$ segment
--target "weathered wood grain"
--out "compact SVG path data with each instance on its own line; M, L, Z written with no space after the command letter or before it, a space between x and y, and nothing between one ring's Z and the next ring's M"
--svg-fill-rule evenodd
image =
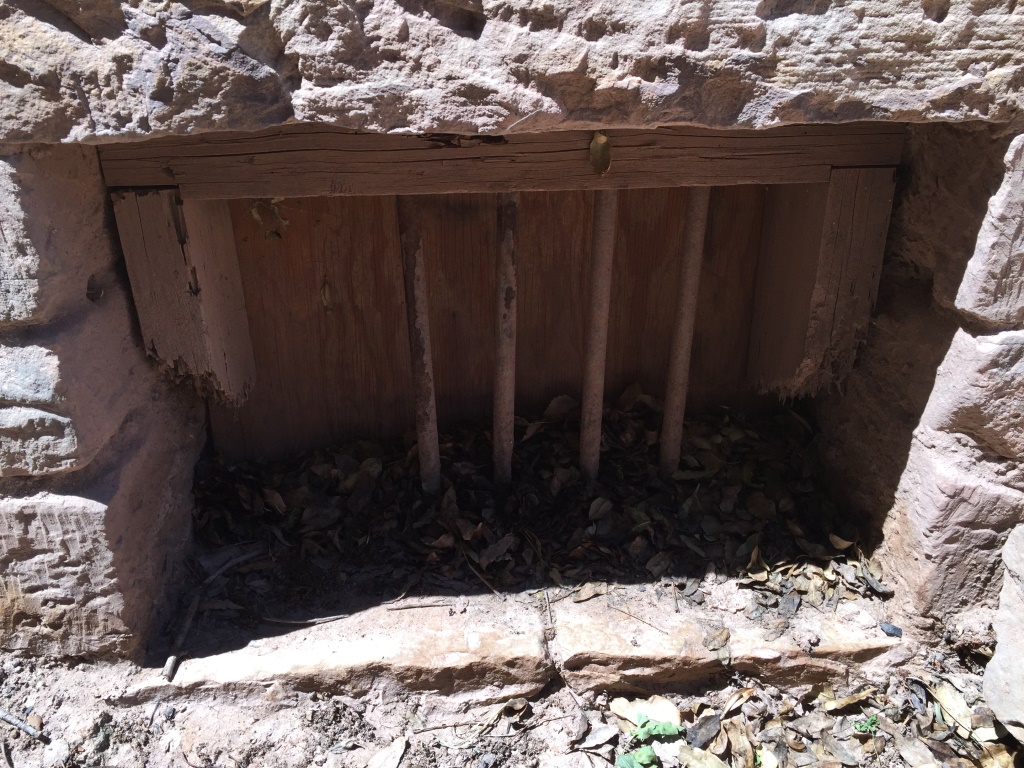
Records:
M376 135L349 133L323 126L290 126L254 134L224 133L185 138L164 138L132 145L111 145L98 149L108 187L178 185L184 198L284 197L338 195L423 194L617 188L645 188L688 185L779 184L826 182L831 166L876 166L898 164L903 138L902 126L887 124L848 124L836 126L790 127L760 131L715 131L681 128L606 131L612 145L611 169L599 177L590 166L588 147L593 134L580 131L483 137Z
M828 186L774 188L767 210L755 313L755 331L750 350L750 374L759 389L791 398L809 394L846 375L855 360L857 339L865 331L877 293L894 187L894 168L834 168Z
M113 205L135 303L148 352L180 373L193 375L207 393L235 404L244 401L254 380L254 362L228 204L218 201L201 202L181 200L173 189L145 192L119 192L113 194Z

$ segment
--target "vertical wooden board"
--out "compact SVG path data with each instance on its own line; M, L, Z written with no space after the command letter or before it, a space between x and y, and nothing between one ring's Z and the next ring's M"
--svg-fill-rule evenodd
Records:
M229 206L226 201L202 201L184 200L181 205L186 241L184 246L188 264L192 267L205 334L208 368L220 395L230 403L241 403L246 398L255 378L254 362L243 290L240 275Z
M441 428L465 421L485 423L491 415L495 362L495 267L497 256L497 198L495 194L424 196L415 198L423 211L423 233L438 419Z
M274 207L265 201L233 201L231 205L258 377L248 402L240 410L211 406L214 443L229 458L279 457L341 440L357 438L394 438L413 423L405 312L394 198L352 198L336 199L321 198L279 201Z
M589 295L587 287L594 192L572 191L521 193L519 212L519 293L516 386L516 413L529 417L539 415L554 396L567 394L579 400L582 384L584 348L584 331Z
M747 378L748 351L754 311L754 300L766 191L763 185L722 187L713 189L701 276L688 402L691 410L726 404L737 406L754 403L754 391Z
M809 376L807 388L816 387L832 378L844 376L854 360L856 338L866 327L877 292L894 188L893 168L834 168L830 181L817 282L812 297L808 333L807 353L808 361L817 365L816 376Z
M340 437L376 437L395 438L413 427L414 419L406 311L395 198L390 196L366 197L337 197L324 200L331 225L317 248L325 256L325 281L320 298L327 309L324 348L328 413L334 434Z
M176 190L151 190L153 191L115 193L113 197L115 215L135 304L147 350L173 367L199 374L206 368L207 354L204 344L204 325L194 291L190 289L192 279L183 251L185 235L179 213Z
M611 323L607 367L606 398L614 402L627 386L638 382L644 391L659 398L663 397L679 289L683 239L684 215L687 192L685 188L624 190L620 194L619 222L612 292Z
M747 373L749 382L760 391L778 390L792 379L804 359L811 298L815 288L828 193L828 184L778 185L768 187L765 198L760 257L758 265Z
M253 360L228 206L220 201L214 204L180 200L174 189L117 192L112 199L141 329L149 352L180 373L192 375L202 390L231 402L243 401L253 378Z

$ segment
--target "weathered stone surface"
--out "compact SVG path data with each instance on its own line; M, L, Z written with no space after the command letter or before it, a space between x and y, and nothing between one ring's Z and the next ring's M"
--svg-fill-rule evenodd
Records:
M75 467L77 463L78 441L71 419L38 409L17 407L0 407L0 476L41 475L64 471Z
M716 586L714 596L707 601L715 608L680 605L679 613L672 610L670 597L664 597L659 605L645 595L624 587L622 596L577 603L562 601L552 605L555 631L551 646L564 680L576 690L644 691L686 686L706 680L725 670L733 670L775 683L804 683L844 677L850 666L912 646L883 634L869 615L866 626L836 615L815 612L795 618L779 637L769 637L765 628L741 613L749 598L741 594L721 594L738 591L734 583ZM724 626L730 632L727 644L722 650L708 650L705 642L709 634ZM613 600L628 609L629 616L611 606Z
M957 294L956 307L971 317L992 327L1006 329L1024 325L1024 134L1014 139L1005 157L1006 174L998 191L989 202L988 211L978 236L975 250Z
M190 532L192 464L204 437L201 411L189 393L173 392L151 381L150 397L126 417L111 440L87 469L54 479L41 491L38 480L7 479L0 503L0 643L6 648L21 648L45 654L90 655L132 652L146 636L155 608L161 604L168 578L174 573Z
M557 675L546 651L540 611L511 600L503 602L489 596L471 597L466 612L452 615L446 607L390 611L383 605L340 620L297 630L285 636L258 640L239 650L202 658L184 660L175 677L172 687L190 689L260 686L276 683L361 695L371 690L388 686L461 695L473 700L503 700L513 695L535 695ZM161 679L147 685L161 687L165 685Z
M130 298L122 284L113 280L86 308L56 322L23 330L11 339L16 343L0 344L0 477L25 475L38 476L67 472L87 465L117 431L129 412L153 396L150 388L160 375L153 363L147 360L134 328Z
M992 461L970 439L962 435L941 432L923 426L917 429L895 498L884 527L884 544L880 555L891 579L902 588L898 591L908 615L944 616L982 605L993 605L1000 585L998 566L1000 551L1010 530L1024 519L1024 486L1019 468Z
M1021 660L1024 656L1024 526L1015 528L1008 538L1003 550L1005 573L998 609L994 623L997 640L995 655L986 668L984 676L984 690L987 702L1000 721L1018 740L1024 743L1024 670L1021 665Z
M880 284L880 298L865 341L851 375L834 391L820 397L815 407L819 427L818 452L830 485L846 507L879 529L894 500L919 421L933 389L936 372L957 330L956 317L935 307L929 283L906 275L906 263L895 259L885 268Z
M937 373L933 390L921 423L933 429L967 435L992 455L1013 460L1024 460L1024 332L1010 331L975 338L961 329L954 337L944 360Z
M1003 159L1010 140L1005 126L936 124L912 126L908 128L887 246L887 258L912 264L920 276L930 279L935 300L943 308L954 309L957 295L967 265L975 251L976 239L987 211L989 199L998 189L1005 170Z
M17 153L14 147L0 148L0 328L43 322L89 308L90 299L101 295L107 283L115 279L111 270L117 258L117 251L106 225L106 192L94 150L86 147L65 146L49 147L36 146Z
M448 131L468 133L535 130L599 124L642 125L673 123L762 126L784 123L866 119L1007 121L1020 118L1024 17L1002 4L957 3L937 15L909 3L813 3L755 0L670 4L655 12L645 3L604 4L518 0L457 4L433 0L206 2L200 14L180 3L59 1L53 4L9 7L0 18L0 37L7 42L0 86L0 139L48 141L230 128L253 129L295 118L376 131Z

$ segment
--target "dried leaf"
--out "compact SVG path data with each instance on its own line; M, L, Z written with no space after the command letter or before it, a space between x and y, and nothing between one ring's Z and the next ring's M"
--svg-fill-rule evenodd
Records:
M644 716L649 720L670 723L677 726L681 724L681 717L678 709L671 701L664 697L655 695L647 699L638 699L631 701L622 697L611 700L610 710L621 719L635 726L639 725L639 716Z
M587 583L582 586L572 599L573 603L579 603L588 601L596 597L602 596L608 594L608 585L604 583Z
M692 747L685 744L680 744L678 754L678 758L683 768L730 768L726 763L714 755L701 749Z
M846 540L832 533L828 533L828 537L833 546L840 551L846 550L854 544L854 542Z
M961 693L950 683L944 680L937 680L931 684L925 684L928 691L940 705L944 713L958 726L957 730L961 737L966 737L970 734L972 714Z
M405 736L400 736L393 741L390 745L374 755L367 764L367 768L398 768L407 746L407 740Z
M872 696L877 692L877 688L868 688L858 693L848 696L830 701L825 701L823 707L826 712L837 712L862 701Z
M738 708L744 703L750 699L757 690L752 687L739 689L730 696L725 705L722 712L722 717L728 716L734 709Z
M733 768L754 768L754 751L748 739L744 728L736 718L723 723L723 728L727 734L731 751Z

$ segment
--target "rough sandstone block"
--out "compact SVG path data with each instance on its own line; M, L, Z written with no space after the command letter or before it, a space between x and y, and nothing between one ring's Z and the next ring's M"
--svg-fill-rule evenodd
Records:
M1019 476L999 474L1005 469L989 460L966 438L921 427L916 433L893 507L884 526L884 558L890 578L901 583L908 602L906 609L912 615L945 615L994 602L999 586L999 555L1008 532L1024 518L1024 497Z
M1019 526L1009 535L1003 550L1003 562L1005 566L1005 574L998 609L994 623L997 639L995 655L986 668L984 676L984 690L987 702L999 720L1019 741L1024 742L1024 688L1021 684L1021 670L1020 661L1024 654L1024 526Z
M956 307L965 314L994 328L1009 329L1024 325L1024 134L1013 139L1005 157L1006 173L999 189L989 202L988 210L979 232L973 257L969 262L957 295Z
M954 337L944 360L938 370L930 399L921 420L922 424L935 430L967 435L989 452L1003 458L1014 460L1024 460L1024 331L1010 331L976 338L960 329Z
M46 147L34 146L24 152L12 147L0 148L0 327L44 322L85 307L89 296L100 292L118 255L105 226L105 190L94 150L88 147L70 146Z
M87 466L99 450L112 438L129 412L151 396L150 387L160 376L135 337L129 294L114 280L82 311L54 323L20 332L17 343L0 344L0 477L53 475Z
M39 481L9 480L0 503L0 645L9 649L25 649L42 654L97 656L112 653L132 653L148 633L154 609L161 603L190 535L192 465L204 437L202 414L194 398L186 393L162 390L159 382L120 426L115 436L86 469L48 481L48 491L39 490Z

